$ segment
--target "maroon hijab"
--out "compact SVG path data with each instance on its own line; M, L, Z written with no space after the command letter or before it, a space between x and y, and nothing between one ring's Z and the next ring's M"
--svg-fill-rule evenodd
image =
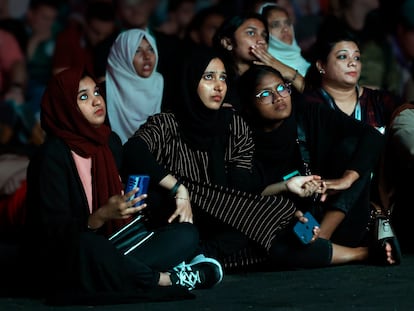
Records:
M86 75L90 76L85 72L83 68L71 68L61 72L53 77L50 81L43 96L41 106L41 121L42 127L48 135L52 135L62 139L70 148L74 152L83 157L90 157L92 160L92 169L93 211L107 203L109 198L116 194L121 194L122 186L120 181L117 167L111 151L108 144L111 130L107 125L103 124L99 127L92 127L77 107L77 98L80 80Z

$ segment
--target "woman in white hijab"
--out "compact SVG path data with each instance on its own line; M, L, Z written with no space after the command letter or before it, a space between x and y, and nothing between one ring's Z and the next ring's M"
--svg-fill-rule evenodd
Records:
M297 70L300 75L305 76L306 72L310 65L301 55L301 49L297 43L295 37L293 24L288 12L286 9L274 3L265 3L259 8L258 13L262 15L268 22L269 34L270 34L268 46L268 52L274 57L284 64Z
M112 130L119 135L123 144L127 141L143 123L145 123L148 117L160 112L163 92L164 82L162 75L156 71L158 60L158 53L155 40L148 32L138 29L132 29L121 33L117 38L112 46L109 54L106 75L106 89L108 117Z

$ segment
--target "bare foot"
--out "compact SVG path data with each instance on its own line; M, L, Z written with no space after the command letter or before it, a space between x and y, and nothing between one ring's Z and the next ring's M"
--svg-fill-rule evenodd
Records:
M397 262L393 259L392 254L392 247L390 243L386 242L385 244L385 248L386 254L387 259L386 259L389 264L392 265L396 263Z

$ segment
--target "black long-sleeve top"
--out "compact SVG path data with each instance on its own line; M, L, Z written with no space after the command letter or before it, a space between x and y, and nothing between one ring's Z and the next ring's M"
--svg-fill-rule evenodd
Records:
M282 196L269 196L265 197L258 194L255 188L260 184L252 173L253 165L254 144L251 135L250 129L240 116L234 114L230 125L229 136L224 148L224 168L226 172L227 182L226 186L213 183L208 167L217 163L211 163L207 150L195 150L180 136L180 129L174 114L168 113L162 113L150 117L145 124L141 126L135 135L124 145L123 174L149 174L153 185L157 185L168 173L183 181L189 192L193 210L200 209L227 224L238 229L249 237L268 249L276 237L293 219L295 208L292 202Z
M345 170L354 170L361 176L370 173L376 165L384 145L384 137L375 129L367 124L356 120L342 113L331 109L327 105L313 104L302 101L300 97L295 100L293 108L293 114L278 128L269 133L258 130L253 130L256 146L256 159L259 163L265 176L266 183L269 184L280 181L287 175L295 170L301 170L302 162L300 150L297 141L297 124L300 124L306 137L306 148L309 154L311 173L321 175L324 179L340 178ZM342 205L341 209L345 212L350 208Z

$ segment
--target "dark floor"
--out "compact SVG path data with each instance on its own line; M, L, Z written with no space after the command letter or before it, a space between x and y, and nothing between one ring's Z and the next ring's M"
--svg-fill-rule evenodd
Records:
M196 299L171 302L141 303L124 305L56 307L46 306L41 301L25 299L5 298L0 299L0 310L92 310L163 310L196 311L201 310L210 311L223 310L227 311L236 310L285 310L289 311L312 310L326 311L363 310L410 311L414 310L414 255L405 255L400 266L392 267L383 267L364 265L348 265L321 269L275 272L261 272L226 275L222 283L210 290L194 291Z

